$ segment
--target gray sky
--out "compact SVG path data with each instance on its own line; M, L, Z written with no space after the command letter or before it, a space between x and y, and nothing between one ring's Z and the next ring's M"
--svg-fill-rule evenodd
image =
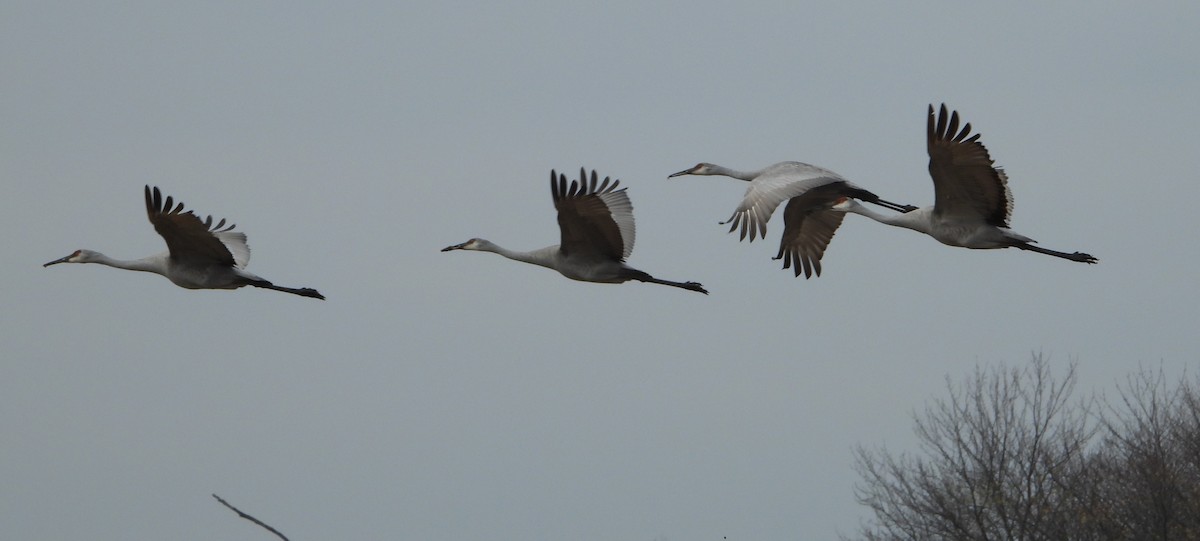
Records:
M979 363L1023 363L1038 350L1060 365L1077 359L1082 390L1105 390L1145 362L1180 374L1200 349L1196 226L1200 8L1193 2L1128 5L847 4L610 2L594 8L536 3L463 7L385 2L329 7L284 2L120 3L0 2L0 211L4 285L0 289L0 539L265 539L270 536L211 500L214 491L294 539L731 539L827 539L853 530L866 511L854 502L851 450L856 443L912 450L911 413ZM820 279L797 279L774 262L782 219L770 222L767 242L740 243L722 227L746 187L734 179L666 176L705 160L745 170L794 159L833 169L892 201L932 203L924 145L925 107L944 101L964 115L1008 173L1015 200L1013 228L1052 249L1094 253L1102 263L1092 267L1016 250L978 251L950 248L918 234L849 216L826 254ZM635 207L639 231L630 264L665 279L702 281L711 296L648 284L590 285L489 254L437 251L477 235L520 250L559 242L546 176L552 167L575 175L582 165L623 180ZM158 277L92 266L40 266L81 247L133 259L165 249L143 214L142 184L156 184L198 212L230 219L249 235L252 271L282 285L320 288L326 303L263 290L188 291Z

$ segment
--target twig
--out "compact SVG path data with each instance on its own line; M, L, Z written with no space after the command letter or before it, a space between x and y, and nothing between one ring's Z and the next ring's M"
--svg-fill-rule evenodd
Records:
M284 541L289 541L287 537L275 529L252 516L243 512L230 504L226 501L214 493L212 496L223 505L236 513L242 518L246 519L262 527L278 536L278 537Z

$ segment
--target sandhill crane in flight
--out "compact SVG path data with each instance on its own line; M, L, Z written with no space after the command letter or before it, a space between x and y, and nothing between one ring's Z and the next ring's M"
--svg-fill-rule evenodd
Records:
M844 218L844 212L831 210L831 206L845 198L855 198L902 212L914 210L915 206L901 205L881 199L875 194L854 184L832 171L801 162L784 161L757 171L739 171L708 163L700 163L689 169L672 174L668 178L686 175L714 175L732 177L750 182L742 201L729 220L720 224L732 223L729 233L740 228L742 241L748 236L752 243L756 235L765 238L766 224L779 204L787 200L784 215L784 228L778 254L773 259L783 259L783 269L793 268L796 277L803 273L807 279L821 272L821 259L826 248Z
M851 200L842 201L833 208L862 215L879 222L924 233L947 245L976 249L995 249L1012 247L1088 264L1097 263L1097 258L1082 252L1066 253L1034 246L1034 240L1009 230L1013 201L1005 172L994 165L986 148L979 140L980 134L971 135L971 124L965 123L960 131L957 111L949 113L943 103L937 116L930 104L927 121L927 149L930 157L929 170L934 184L935 204L905 214L890 216L876 213Z
M44 267L61 263L96 263L122 269L156 273L164 276L177 285L189 289L234 289L248 285L320 299L325 299L316 289L283 287L243 270L250 257L245 234L232 231L234 225L225 226L224 218L214 225L210 215L203 221L191 211L183 211L184 205L181 201L176 206L169 195L164 201L158 188L146 186L144 192L147 214L155 229L166 242L169 251L141 259L128 261L114 259L95 251L80 249L65 257L45 263Z
M463 243L447 247L440 251L469 250L493 252L508 258L553 269L570 279L602 283L621 283L632 280L671 286L708 294L701 284L696 282L677 282L657 279L647 273L627 266L624 261L632 253L635 237L635 228L632 206L624 188L617 189L620 180L612 181L607 176L599 185L597 173L592 171L589 183L585 170L581 169L579 181L571 181L568 187L566 175L558 175L553 169L550 176L553 202L557 210L561 237L561 244L528 252L512 251L480 238L473 238Z

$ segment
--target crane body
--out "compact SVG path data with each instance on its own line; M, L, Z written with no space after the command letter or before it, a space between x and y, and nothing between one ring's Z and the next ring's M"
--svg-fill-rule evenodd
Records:
M793 268L796 277L803 273L806 278L820 275L822 255L843 220L844 212L832 210L832 206L844 198L855 198L901 212L909 212L917 207L885 201L873 193L850 182L833 171L802 162L786 161L755 171L741 171L709 163L700 163L691 168L672 174L667 178L689 175L724 176L746 181L750 183L741 202L731 217L720 224L731 224L729 232L740 230L740 240L765 237L767 223L778 206L785 201L784 228L778 253L773 259L783 259L783 269Z
M625 188L617 189L619 181L612 181L607 177L600 183L596 172L592 171L589 183L585 170L581 169L580 180L567 183L566 176L551 172L552 197L557 210L562 243L531 251L509 250L485 239L473 238L463 243L443 248L442 252L464 250L492 252L507 258L552 269L573 280L600 283L621 283L633 280L670 286L708 294L698 282L680 282L658 279L645 272L628 266L624 261L632 253L635 237L635 230L631 204Z
M934 184L935 204L900 215L886 215L866 208L852 199L842 199L832 207L838 211L855 213L885 224L914 230L928 235L946 245L976 249L1016 248L1083 263L1094 264L1099 260L1089 254L1080 252L1066 253L1037 246L1034 240L1009 229L1013 200L1006 173L994 164L986 148L979 140L980 134L972 134L971 125L965 122L959 130L960 121L957 111L950 112L943 103L938 114L930 104L927 119L927 147L930 158L929 171Z
M225 226L224 218L214 225L211 215L203 221L191 211L183 211L184 204L180 202L176 205L170 195L163 199L159 188L146 186L144 192L148 218L168 245L168 251L136 260L119 260L96 251L80 249L65 257L45 263L44 267L62 263L95 263L115 268L160 274L178 286L189 289L236 289L248 285L312 298L325 299L316 289L278 286L243 269L249 260L250 253L244 233L232 231L234 225Z

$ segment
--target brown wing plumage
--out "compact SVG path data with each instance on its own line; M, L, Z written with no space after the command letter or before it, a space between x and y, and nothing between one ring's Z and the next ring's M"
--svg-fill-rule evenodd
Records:
M585 171L581 169L580 180L568 182L567 177L552 170L551 175L552 197L557 210L561 236L560 250L567 255L577 255L591 253L622 262L632 247L631 238L628 248L610 203L622 203L631 220L630 209L624 187L618 191L619 180L611 180L608 176L599 182L597 172L592 171L589 182Z
M820 277L821 267L820 262L826 248L843 220L845 213L828 209L831 203L830 190L823 190L818 188L800 196L792 198L784 209L784 228L778 253L775 259L783 259L783 269L792 268L797 277L803 272L806 278L811 278L814 274Z
M937 116L930 104L927 125L927 147L930 158L929 171L935 185L935 212L944 215L977 216L990 225L1007 228L1012 206L1012 197L1007 185L1007 178L1003 171L995 166L986 148L979 140L980 134L971 135L971 124L965 123L960 131L957 111L948 113L943 103Z
M184 211L184 203L175 204L172 197L168 196L164 199L159 189L145 186L145 200L149 221L153 224L155 229L165 240L172 258L183 259L209 259L225 265L234 266L234 257L222 242L212 233L228 232L234 228L233 224L226 226L224 218L214 225L212 217L208 216L203 221L191 211Z

